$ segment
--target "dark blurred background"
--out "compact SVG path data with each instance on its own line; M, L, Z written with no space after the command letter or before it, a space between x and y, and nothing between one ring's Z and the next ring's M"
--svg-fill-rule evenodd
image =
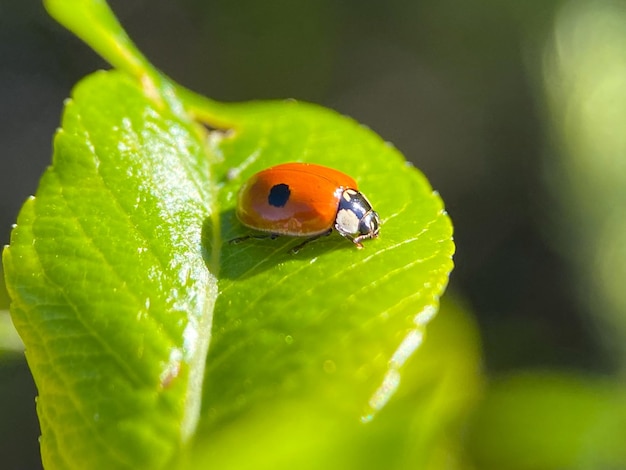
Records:
M584 132L599 114L626 120L625 106L619 114L609 98L595 102L592 116L585 96L597 97L596 81L611 73L610 64L626 64L625 2L450 0L333 1L323 0L228 1L224 0L118 0L109 3L141 50L174 80L214 99L229 101L288 97L319 103L359 120L396 145L422 171L441 194L454 223L457 251L450 289L477 317L483 339L487 374L532 367L565 369L600 375L613 373L623 364L619 335L607 333L625 317L619 286L607 293L602 279L624 279L624 251L613 237L610 254L600 250L608 241L590 228L620 223L620 211L625 205L618 172L622 170L619 136L605 127L596 134ZM7 244L11 227L24 200L36 190L38 179L50 161L52 136L60 121L63 102L78 79L107 65L83 44L49 18L39 1L0 0L0 243ZM35 390L21 355L1 355L0 414L16 431L0 444L0 454L38 433L33 403ZM10 468L37 468L32 451L26 449ZM603 189L603 175L614 175L613 192ZM605 156L613 152L598 170L595 152ZM612 138L612 150L602 148ZM595 178L585 180L592 167Z

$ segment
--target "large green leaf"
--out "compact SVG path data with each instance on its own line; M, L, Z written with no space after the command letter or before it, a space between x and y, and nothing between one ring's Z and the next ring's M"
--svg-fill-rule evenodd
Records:
M205 182L210 168L198 130L147 98L137 82L120 72L95 73L81 82L66 105L62 126L55 139L53 164L43 175L37 194L24 205L3 256L14 322L26 345L27 357L39 391L38 408L42 431L41 445L44 462L49 468L154 468L170 459L195 427L200 404L199 391L211 329L211 315L216 295L216 282L202 258L201 232L215 202Z
M92 45L120 70L95 74L80 82L66 106L61 129L56 137L53 163L42 178L37 194L24 205L4 256L13 319L27 349L27 357L39 390L38 411L42 428L42 455L48 468L162 468L172 465L191 437L216 438L227 423L234 426L281 403L290 403L289 418L305 420L319 409L318 420L362 426L359 421L371 421L398 388L404 363L422 343L426 325L436 312L452 266L452 227L441 200L418 170L408 165L400 153L370 130L352 120L318 106L292 101L223 105L198 96L168 81L140 57L103 2L96 0L52 0L47 4L54 16ZM255 171L285 161L317 162L353 175L384 220L380 237L359 250L337 234L312 242L295 255L289 250L300 241L287 237L230 244L231 239L250 232L237 222L234 212L238 187Z
M383 219L381 237L358 250L337 234L311 243L294 256L289 249L301 241L288 238L250 241L245 246L224 244L221 256L220 291L216 312L213 343L208 357L204 409L215 419L275 394L306 391L339 399L339 405L366 419L388 396L401 364L421 340L422 327L436 310L438 298L447 282L452 256L451 226L440 199L418 171L406 164L400 153L370 130L345 117L316 106L291 101L247 104L219 108L220 123L231 122L234 132L212 139L213 151L223 159L215 169L220 181L221 233L225 241L249 232L238 223L234 214L236 190L255 170L284 161L310 161L334 167L355 176ZM384 391L378 398L372 397L385 380Z

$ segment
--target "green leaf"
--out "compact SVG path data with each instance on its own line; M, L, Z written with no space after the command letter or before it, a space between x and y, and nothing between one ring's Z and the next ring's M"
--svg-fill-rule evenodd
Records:
M308 161L334 167L354 176L382 218L381 238L366 243L360 251L336 234L313 242L293 256L289 249L302 241L296 239L256 240L240 245L224 244L221 257L220 294L216 308L213 343L208 357L204 404L207 415L215 425L242 409L285 395L307 393L334 400L354 417L371 418L391 394L403 362L422 339L424 325L435 312L452 266L451 225L440 199L417 170L408 165L399 152L373 132L350 119L314 105L289 101L224 106L211 108L233 131L212 136L212 150L223 159L214 172L223 184L219 193L222 237L227 240L250 233L237 222L234 212L237 190L245 179L262 168L286 161Z
M13 318L27 349L27 357L39 391L38 410L42 431L41 445L44 464L49 468L156 468L171 459L193 431L199 414L201 381L210 334L211 314L216 295L216 282L202 257L201 234L215 202L206 181L210 169L199 131L193 123L180 121L167 108L156 106L133 79L119 72L93 74L81 82L66 105L62 126L55 139L53 163L42 178L37 194L24 205L3 256Z
M104 2L96 0L48 0L47 8L120 70L94 74L79 84L68 102L55 145L52 167L44 174L35 198L25 203L3 258L14 323L26 346L29 363L39 390L38 410L42 429L42 455L47 468L166 468L176 463L190 440L216 439L224 428L285 404L292 419L334 422L358 434L363 422L371 422L398 389L404 364L423 343L426 325L436 312L452 266L452 227L441 200L421 173L409 165L394 147L355 121L318 106L292 101L223 105L191 93L157 73L134 48ZM289 249L302 240L287 237L230 245L230 239L250 233L235 220L236 193L244 180L258 170L285 161L313 162L337 168L353 176L383 219L380 237L359 250L337 234L315 241L295 255Z
M226 424L203 438L198 437L193 468L210 468L231 469L246 468L252 461L256 470L289 468L308 469L330 468L389 469L461 469L464 456L460 455L468 415L479 397L482 387L480 371L481 356L477 328L470 315L444 299L441 311L428 326L428 339L407 363L402 373L402 382L396 395L371 423L364 425L355 420L344 419L331 408L310 397L306 400L269 401L255 411Z

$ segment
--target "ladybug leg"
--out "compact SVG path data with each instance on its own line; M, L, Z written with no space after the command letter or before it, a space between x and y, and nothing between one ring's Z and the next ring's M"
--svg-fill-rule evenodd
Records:
M239 237L234 238L229 240L228 243L233 244L237 244L241 243L250 239L264 240L269 239L273 240L279 237L281 235L273 233L268 234L250 234L245 236Z
M291 247L290 253L293 254L297 254L305 245L322 237L330 235L332 232L332 228L327 231L323 233L316 235L312 237L308 238L301 243L292 248Z

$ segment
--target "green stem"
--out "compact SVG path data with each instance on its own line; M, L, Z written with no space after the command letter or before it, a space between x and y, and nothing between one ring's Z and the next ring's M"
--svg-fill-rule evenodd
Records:
M157 100L165 100L175 112L187 112L196 119L216 127L231 128L234 122L223 114L229 108L228 105L211 100L174 83L153 67L128 36L105 0L44 0L44 4L50 15L87 44L115 68L134 76L143 83L147 93ZM180 104L172 97L172 92L182 101L184 110L180 108Z
M227 103L223 103L213 100L181 86L176 87L178 96L183 102L185 107L195 120L208 124L213 127L226 129L231 128L236 125L237 120L232 118L230 115L235 105Z
M128 36L105 0L44 0L44 5L52 17L86 43L114 67L140 78L147 75L154 79L159 74L150 63L135 46Z

